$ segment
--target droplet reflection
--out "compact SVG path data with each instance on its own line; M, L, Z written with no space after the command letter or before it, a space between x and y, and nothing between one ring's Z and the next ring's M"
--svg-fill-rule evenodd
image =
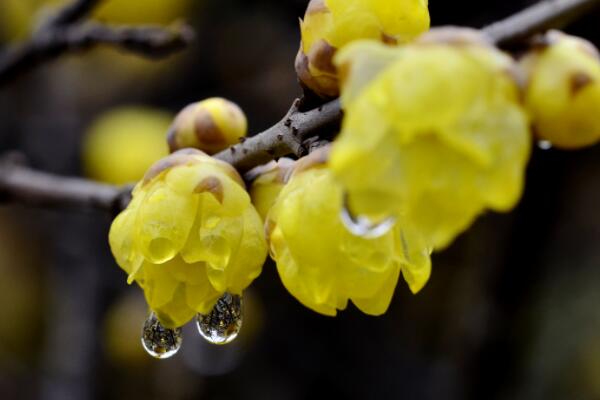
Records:
M197 325L199 332L204 339L213 344L221 345L229 343L237 337L242 325L242 297L234 294L225 293L217 302L209 314L197 314Z
M553 146L551 142L546 140L541 140L537 142L537 146L542 150L548 150L552 149Z
M387 217L380 221L373 221L369 218L365 216L354 216L349 209L348 205L347 196L345 198L340 217L343 224L349 232L356 236L368 239L376 239L388 233L394 226L396 222L396 218L392 217Z
M152 311L144 323L141 340L143 347L147 353L153 357L160 359L164 359L174 356L179 350L182 343L182 332L181 328L170 329L163 326Z

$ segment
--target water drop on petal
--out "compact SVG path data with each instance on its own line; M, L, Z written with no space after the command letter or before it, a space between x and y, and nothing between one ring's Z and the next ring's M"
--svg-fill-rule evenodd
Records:
M392 217L387 217L380 221L373 221L369 218L365 216L354 216L349 209L347 203L347 198L340 214L341 220L346 229L355 236L362 237L368 239L375 239L385 235L393 228L396 222L396 218Z
M548 150L552 149L553 146L551 142L546 140L541 140L537 142L537 146L542 150Z
M182 343L182 332L181 328L170 329L163 326L154 313L150 313L143 326L141 342L147 353L153 357L160 359L164 359L174 356L179 350Z
M210 343L221 345L229 343L237 337L242 325L242 297L238 295L227 293L220 297L209 314L197 314L197 325L200 335Z

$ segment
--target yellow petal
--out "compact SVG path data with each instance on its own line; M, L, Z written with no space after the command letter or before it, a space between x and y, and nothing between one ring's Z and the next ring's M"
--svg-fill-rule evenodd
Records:
M140 206L137 216L137 221L139 232L137 243L146 259L153 263L163 263L173 258L185 244L196 213L197 204L198 200L196 196L184 195L179 194L159 182L151 187L145 200Z
M376 316L384 314L387 310L391 302L398 279L399 275L399 269L394 267L390 272L379 292L374 296L367 298L352 298L352 302L363 312L370 315Z

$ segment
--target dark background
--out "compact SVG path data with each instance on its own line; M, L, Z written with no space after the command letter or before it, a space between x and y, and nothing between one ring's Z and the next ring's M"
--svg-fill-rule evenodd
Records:
M528 171L526 192L518 207L510 214L485 214L445 252L434 255L433 276L423 291L414 297L401 281L387 315L376 318L363 315L351 306L335 318L323 317L301 306L282 286L273 265L269 263L246 295L246 321L237 343L217 348L201 342L190 325L180 354L171 359L157 362L144 354L138 338L146 310L138 287L125 285L125 275L112 261L106 240L111 216L93 212L51 211L12 206L0 206L0 399L154 399L313 399L324 398L483 399L600 399L600 146L580 151L535 150ZM150 105L175 112L190 102L217 95L237 101L249 116L251 132L258 132L279 120L299 92L292 65L299 41L298 22L307 1L193 0L185 18L198 30L196 44L174 59L142 67L144 73L120 71L96 65L102 56L125 64L130 57L110 51L69 56L41 67L0 88L0 150L21 150L35 168L66 175L81 175L81 139L89 123L102 112L123 104ZM432 25L452 24L479 27L508 15L534 2L501 0L481 2L431 0ZM566 29L600 44L600 11L584 17Z

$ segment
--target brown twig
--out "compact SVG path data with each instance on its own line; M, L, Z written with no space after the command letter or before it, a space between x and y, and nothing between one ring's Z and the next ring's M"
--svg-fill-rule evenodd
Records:
M26 167L6 163L3 167L0 163L0 195L6 198L17 202L39 206L92 208L111 211L119 210L127 204L130 189L95 183L83 179L58 177L50 174L34 171ZM272 127L216 155L216 157L233 165L241 172L247 171L253 167L288 154L304 155L314 138L323 139L320 135L340 123L342 113L337 99L307 112L300 112L297 100L286 116ZM483 29L499 46L509 45L545 29L562 27L577 16L599 4L600 0L546 0L504 20Z
M550 29L561 29L585 13L600 5L600 0L546 0L538 3L516 14L505 19L492 24L482 30L492 38L492 40L500 46L508 46L521 41L537 33Z
M90 14L102 0L75 0L66 5L61 9L52 17L49 18L44 25L42 29L50 29L75 23Z
M215 157L233 165L242 173L252 168L283 156L293 154L299 157L309 152L305 145L305 141L324 132L330 131L340 122L342 114L339 102L337 99L307 112L300 112L298 108L299 100L295 101L285 117L279 122L267 130L248 139L219 153Z
M303 148L287 125L282 126L282 122L293 120L293 126L300 132L301 142L313 136L312 132L324 126L334 126L339 124L342 116L339 101L335 100L305 113L299 113L296 102L286 117L271 128L253 137L242 144L234 146L218 154L217 157L232 164L242 172L281 156L288 154L302 155ZM538 32L551 28L561 28L585 12L600 4L600 0L544 0L507 18L482 29L483 33L488 35L497 46L507 46L524 39Z
M0 55L0 86L18 75L67 52L83 51L101 45L108 45L140 56L152 58L165 57L186 47L193 39L194 35L193 31L189 26L182 24L175 24L167 28L155 26L116 27L87 21L80 22L97 4L99 0L77 0L61 10L47 21L27 42L10 49Z
M34 170L23 164L23 158L11 153L0 160L0 200L8 202L15 202L31 206L55 208L97 209L112 212L121 210L128 204L132 187L126 186L121 187L94 182L83 178L65 177Z

